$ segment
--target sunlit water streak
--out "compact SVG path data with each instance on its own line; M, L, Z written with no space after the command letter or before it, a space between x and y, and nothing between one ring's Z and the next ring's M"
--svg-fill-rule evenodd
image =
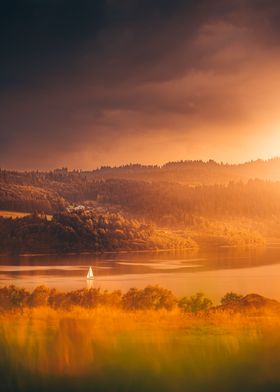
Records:
M235 291L245 294L254 292L280 300L280 247L273 246L269 248L249 249L220 248L200 251L156 252L133 252L111 253L100 255L42 255L17 257L5 256L0 256L0 285L13 284L31 289L42 284L62 290L69 290L87 287L86 274L89 266L93 267L95 274L95 280L90 286L111 290L116 289L126 290L132 287L143 287L149 284L158 284L172 290L177 295L188 295L198 291L202 291L216 301L226 292Z

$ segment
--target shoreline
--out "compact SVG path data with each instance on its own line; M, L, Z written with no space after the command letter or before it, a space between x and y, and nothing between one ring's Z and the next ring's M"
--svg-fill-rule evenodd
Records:
M46 253L33 252L27 253L12 253L8 252L2 253L0 251L0 257L9 256L27 257L46 256L58 256L81 255L95 255L110 254L143 253L152 253L150 252L157 253L183 251L191 251L200 249L197 247L189 247L187 248L177 248L157 249L135 250L127 250L105 251L95 251L89 252L91 251L77 252L68 252Z
M221 248L238 249L256 249L267 248L275 246L275 247L280 246L280 242L270 242L268 241L264 244L252 244L244 246L245 245L231 245L221 244L205 243L201 245L192 247L174 248L159 249L129 250L98 251L64 252L25 252L21 253L5 252L0 252L0 257L11 256L21 257L52 256L59 256L82 255L98 255L107 254L148 253L159 253L170 252L193 251L198 251L204 249L217 249Z

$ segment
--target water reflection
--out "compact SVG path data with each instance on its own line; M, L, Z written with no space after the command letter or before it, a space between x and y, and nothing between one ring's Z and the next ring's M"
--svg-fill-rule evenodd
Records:
M87 289L91 289L94 288L94 281L92 280L88 280L87 278L86 283Z
M197 291L202 291L211 296L214 300L228 291L237 291L243 293L254 292L280 299L280 247L271 247L270 248L248 249L220 248L206 250L162 252L135 252L109 253L101 255L84 254L80 255L46 255L0 256L0 285L14 284L30 288L43 284L63 290L67 290L87 287L92 284L96 287L112 290L117 289L127 290L131 287L142 287L148 284L158 284L171 289L178 295L187 295ZM95 282L87 282L86 275L90 265L94 267Z

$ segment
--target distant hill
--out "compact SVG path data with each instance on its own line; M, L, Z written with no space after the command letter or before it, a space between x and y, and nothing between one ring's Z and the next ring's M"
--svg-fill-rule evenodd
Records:
M0 182L0 210L21 211L25 212L42 211L46 213L51 213L55 211L60 211L64 209L66 205L65 200L55 192L51 190L44 189L30 185L26 185L12 184Z
M199 160L192 161L190 160L174 162L169 162L161 166L155 166L135 164L126 165L118 167L102 167L96 170L84 172L81 173L86 175L88 179L110 179L114 178L152 181L161 181L176 182L193 185L202 184L224 184L230 181L244 181L257 178L265 180L280 181L280 158L274 158L269 160L260 160L252 161L240 164L230 164L218 163L212 160L206 162Z
M188 226L197 221L196 217L204 217L208 219L246 218L255 220L280 218L280 182L260 179L247 179L217 183L210 184L204 183L198 184L176 181L179 176L187 175L195 177L197 172L204 173L205 182L210 182L211 175L214 171L225 174L235 173L240 172L245 179L245 173L268 173L268 168L280 166L280 158L267 161L258 161L237 165L222 165L211 161L206 163L198 161L170 163L160 167L133 165L116 168L106 168L90 172L68 171L64 169L47 172L28 172L0 171L0 209L30 212L34 211L52 213L65 210L68 205L75 203L88 205L92 208L103 207L111 207L139 218L147 219L162 226L170 226L179 225ZM173 181L158 181L167 173L175 173L179 175L172 175ZM154 181L144 180L138 177L147 176L148 172L159 179ZM134 179L120 178L133 175Z
M238 164L218 163L212 160L206 162L201 160L190 160L173 162L169 162L161 166L153 165L130 164L117 167L106 166L90 171L77 171L79 170L68 171L67 168L63 168L48 172L41 172L35 171L25 172L21 172L5 170L0 170L0 181L5 181L23 185L32 185L41 187L47 182L48 184L52 183L52 188L59 192L60 182L73 186L73 182L77 183L80 182L93 180L122 179L153 182L177 182L182 184L197 185L226 184L231 181L247 181L250 179L258 179L274 181L280 181L280 158L277 157L269 160L256 160ZM66 191L64 185L64 192Z
M228 245L254 246L263 243L265 238L274 239L280 237L280 157L266 161L259 160L237 165L221 164L211 161L205 162L197 161L171 162L161 166L130 165L113 168L107 167L92 171L69 171L65 168L47 172L24 172L0 170L0 210L31 212L52 215L59 212L66 212L78 206L85 210L102 215L107 212L121 213L128 219L136 219L144 224L155 225L160 229L187 230L190 237L197 243L207 242Z

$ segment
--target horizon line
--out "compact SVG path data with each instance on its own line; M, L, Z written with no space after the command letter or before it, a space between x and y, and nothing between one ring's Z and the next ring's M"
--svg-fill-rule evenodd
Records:
M177 164L198 163L207 164L211 163L215 164L219 166L240 166L257 162L268 163L273 161L280 160L280 155L279 155L273 157L264 159L262 158L253 159L239 162L231 162L218 161L210 158L206 160L202 159L182 159L175 161L167 161L162 164L145 164L138 162L131 162L113 166L109 165L101 165L91 169L87 169L77 168L68 169L67 165L63 165L43 170L44 169L18 169L4 168L0 166L0 171L15 172L23 173L30 172L35 172L46 173L53 172L57 170L64 170L68 172L91 172L98 171L106 169L119 169L129 167L155 168L161 169L170 164Z

